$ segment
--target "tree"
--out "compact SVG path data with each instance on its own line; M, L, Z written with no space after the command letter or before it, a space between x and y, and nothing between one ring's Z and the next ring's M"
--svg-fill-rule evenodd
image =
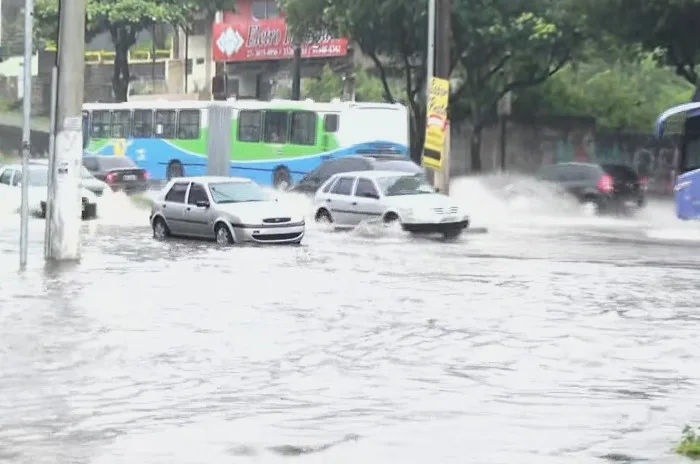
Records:
M411 115L412 151L414 158L419 156L423 143L425 122L424 101L419 95L425 87L426 17L426 6L423 0L282 0L282 6L287 15L289 26L293 34L305 37L311 34L331 33L348 37L358 45L362 53L372 60L382 85L383 99L388 102L402 101L409 106ZM401 96L390 82L392 75L399 75L404 81Z
M700 58L700 0L581 0L578 6L591 25L607 32L628 44L638 44L645 50L655 54L656 61L660 64L672 66L677 74L685 79L696 87L700 87L700 81L696 68Z
M307 79L304 83L304 96L313 100L327 102L334 98L341 98L344 90L343 76L334 72L329 66L325 66L320 77L316 79ZM381 80L362 69L358 69L355 73L355 97L356 101L372 102L380 102L384 100L385 91ZM390 85L393 94L397 94L402 91L395 85Z
M225 3L231 3L223 0L88 0L86 11L86 41L91 40L95 35L105 32L110 34L115 50L114 66L112 84L115 100L119 102L126 101L130 76L128 58L130 49L136 42L138 33L156 24L187 25L199 15L220 7ZM58 0L37 0L35 7L35 16L38 31L44 39L58 41Z
M453 36L456 67L454 74L459 83L452 95L451 117L454 121L469 116L473 129L470 144L471 170L478 173L482 168L480 155L482 129L494 114L498 101L509 92L541 84L566 65L580 46L585 34L576 17L569 12L569 0L453 0Z
M454 85L451 94L450 117L454 122L469 117L474 128L471 144L471 165L473 171L481 171L480 151L482 130L498 101L507 92L542 83L569 61L585 34L578 25L580 19L568 11L574 0L452 0L452 74ZM425 77L427 14L425 1L410 0L285 0L283 4L291 27L296 30L330 30L347 36L356 42L362 52L374 62L385 90L385 99L390 102L397 100L389 85L390 73L400 74L405 82L403 99L411 109L412 153L417 156L422 149L425 127Z

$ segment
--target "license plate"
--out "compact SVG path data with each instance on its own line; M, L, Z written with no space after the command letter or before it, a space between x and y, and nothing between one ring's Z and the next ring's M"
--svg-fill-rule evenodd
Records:
M624 203L626 207L632 208L637 206L637 202L629 200L628 201L624 201L626 202Z
M123 180L128 181L132 181L136 180L136 176L134 175L124 175L123 178Z
M446 223L457 222L457 217L455 216L447 216L441 219L442 224L443 223Z

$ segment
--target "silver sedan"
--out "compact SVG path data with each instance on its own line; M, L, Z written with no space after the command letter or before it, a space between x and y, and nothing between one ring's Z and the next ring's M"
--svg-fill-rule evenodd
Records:
M305 222L303 216L279 202L257 184L249 179L228 177L193 177L191 178L175 178L168 183L153 204L150 219L153 230L154 237L160 239L170 236L176 236L216 240L219 244L226 245L243 242L270 243L301 243L305 233Z

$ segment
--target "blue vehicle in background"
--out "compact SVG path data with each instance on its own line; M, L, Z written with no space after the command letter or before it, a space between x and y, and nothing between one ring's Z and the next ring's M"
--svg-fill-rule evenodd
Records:
M656 126L656 135L660 140L667 131L667 124L673 117L682 115L684 117L681 135L680 152L677 168L677 175L674 190L677 217L682 220L700 220L700 100L695 102L679 105L667 110L659 116Z

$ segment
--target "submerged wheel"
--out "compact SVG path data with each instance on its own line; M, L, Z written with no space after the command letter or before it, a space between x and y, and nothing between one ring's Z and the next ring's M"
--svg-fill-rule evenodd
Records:
M289 188L292 184L292 180L290 172L286 167L279 167L274 171L273 180L273 186L277 189L281 190L285 190Z
M169 163L167 167L166 176L168 181L174 178L184 177L185 173L184 171L184 167L179 161L175 160Z
M158 216L153 222L152 229L153 227L153 237L160 240L164 239L170 236L170 231L164 219Z
M383 218L383 223L387 225L395 224L395 223L399 221L399 217L396 213L392 212L388 212L390 213L385 214Z
M598 202L594 199L590 198L586 198L581 204L581 210L584 215L589 216L597 216L600 212L600 206Z
M223 223L218 223L215 228L216 241L220 245L226 246L229 245L234 244L234 239L229 228Z
M320 208L317 212L315 216L315 221L318 223L323 223L328 224L333 223L333 220L330 214L325 208Z
M443 231L442 234L445 239L453 239L457 238L462 234L463 230L462 228L450 228Z

